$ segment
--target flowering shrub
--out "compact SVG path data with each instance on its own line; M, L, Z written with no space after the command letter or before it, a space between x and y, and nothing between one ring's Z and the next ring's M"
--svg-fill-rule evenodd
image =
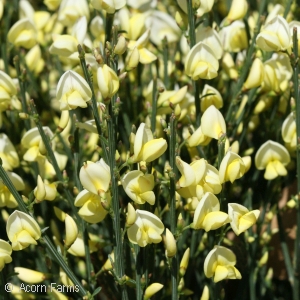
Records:
M289 0L267 5L266 1L234 0L230 1L162 0L82 0L4 1L0 2L1 41L0 78L0 203L2 231L0 242L0 267L2 283L10 282L15 299L163 299L280 299L283 288L286 299L300 299L299 281L300 265L300 230L294 230L295 252L289 251L285 214L293 214L292 225L300 224L298 195L300 191L300 104L298 70L298 48L300 33L299 12L296 5ZM281 247L287 275L287 283L280 277L271 259ZM29 293L21 289L24 283L44 285L45 289ZM297 180L297 192L291 188Z

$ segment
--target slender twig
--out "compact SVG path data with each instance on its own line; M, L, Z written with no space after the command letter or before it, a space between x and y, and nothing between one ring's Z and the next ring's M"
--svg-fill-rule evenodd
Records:
M294 96L296 104L296 121L297 143L297 181L298 201L300 198L300 106L299 87L299 83L298 76L299 72L298 63L298 46L297 27L293 27L293 57L294 55L293 70ZM300 227L300 209L298 204L297 215L297 228L295 246L294 274L293 299L295 300L300 298L300 292L299 290L300 286L299 282L300 270Z

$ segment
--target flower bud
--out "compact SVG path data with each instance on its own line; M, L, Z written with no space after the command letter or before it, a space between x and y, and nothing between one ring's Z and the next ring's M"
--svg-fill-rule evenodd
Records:
M97 80L99 89L104 100L105 99L109 99L118 91L119 87L119 80L117 74L109 67L105 64L104 65L99 67L97 71Z
M78 229L76 224L73 218L67 214L66 213L65 222L66 231L65 246L68 248L73 244L76 239L78 235Z
M233 21L241 19L243 19L247 12L248 8L248 4L246 0L233 0L231 4L230 10L227 17L228 20Z
M15 267L14 270L15 273L18 273L17 277L21 280L27 283L32 284L36 284L41 282L46 279L47 279L47 277L44 273L29 269L21 267Z
M11 245L7 242L1 239L0 240L0 272L1 272L5 265L11 262L12 262L11 253L12 253L12 249Z
M163 288L163 285L159 283L154 283L147 287L147 289L145 291L144 298L142 299L147 300L151 298L151 297Z
M190 248L187 248L186 251L185 251L180 263L179 272L180 276L183 277L185 275L186 271L186 270L188 266L190 255Z
M250 89L255 88L261 85L264 79L264 66L262 62L259 58L255 58L255 59L252 64L250 71L246 80L244 84L244 88L246 89Z
M128 202L127 213L126 222L126 226L129 227L135 223L136 219L137 215L136 217L136 212L133 206L129 203Z
M140 58L139 52L137 47L134 47L133 49L129 51L126 57L125 63L126 67L125 66L126 71L130 71L135 68L136 68L139 62Z
M126 40L124 36L120 35L118 39L117 43L114 48L114 53L118 55L122 55L127 49L127 44Z
M166 232L165 240L166 256L169 258L171 258L175 256L177 252L176 240L175 239L173 235L167 227Z

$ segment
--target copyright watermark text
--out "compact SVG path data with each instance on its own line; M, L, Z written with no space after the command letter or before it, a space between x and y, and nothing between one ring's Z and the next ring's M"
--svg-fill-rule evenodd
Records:
M54 283L49 284L51 285L39 284L33 284L33 285L21 283L20 286L16 286L11 283L6 283L4 288L6 292L10 293L16 291L14 292L36 293L51 292L55 289L59 292L65 293L72 292L79 292L79 288L77 285L71 286L62 285Z

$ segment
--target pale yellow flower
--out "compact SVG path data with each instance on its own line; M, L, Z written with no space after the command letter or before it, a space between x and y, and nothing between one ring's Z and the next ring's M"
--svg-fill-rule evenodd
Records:
M206 192L199 202L195 211L193 221L193 229L203 229L207 232L211 230L215 230L221 227L225 224L230 222L229 216L225 213L220 211L220 204L218 198L213 194L209 192Z
M83 108L87 107L87 102L92 98L92 92L87 82L80 75L73 71L69 70L62 75L57 85L56 93L56 97L60 104L60 110L67 110L76 109L78 106Z
M209 46L202 42L198 42L188 53L185 62L185 73L193 79L191 80L204 79L213 79L218 75L219 63L213 51Z
M175 256L177 252L176 240L171 232L167 227L166 229L165 243L166 253L166 257L171 258Z
M223 100L222 96L219 91L215 88L207 84L205 84L201 94L201 111L204 112L209 106L213 105L218 109L222 108L223 106Z
M67 26L72 26L80 17L85 16L88 20L90 15L89 10L88 4L86 0L62 0L60 6L59 5L58 17L58 21L64 25Z
M45 65L45 63L43 59L42 60L42 55L41 50L39 45L34 45L36 46L32 47L26 55L25 58L26 63L29 69L36 74L39 74L43 69Z
M233 21L241 19L243 19L247 12L248 8L248 4L246 0L233 0L228 14L227 17L228 20Z
M292 44L292 40L291 38L289 26L286 20L282 16L277 15L264 26L261 31L257 36L256 40L257 46L266 51L282 51L289 50Z
M46 279L47 279L47 277L44 273L26 268L20 267L15 267L14 270L15 273L18 273L17 277L21 280L27 283L31 284L35 284L40 283Z
M78 234L78 228L75 221L74 220L70 215L66 214L65 219L65 224L66 236L64 242L66 247L68 248L74 243L77 238Z
M11 142L7 135L3 133L0 133L0 157L2 160L2 166L4 169L9 171L19 166L19 158L14 146Z
M27 247L32 244L37 245L37 241L41 236L41 231L39 226L37 222L29 215L17 210L15 210L9 217L7 221L6 228L7 235L12 244L12 249L15 251L21 250Z
M0 240L0 272L2 271L5 265L11 262L12 262L11 253L12 253L12 249L11 245L7 242L1 239Z
M36 198L38 202L45 200L51 201L55 199L56 197L57 190L56 189L56 184L54 183L50 184L46 181L47 180L43 181L40 175L38 175L37 180L37 186L34 190L34 195Z
M187 248L185 251L180 263L179 272L179 273L182 278L185 274L189 263L190 253L190 248Z
M144 294L144 298L143 299L145 300L152 299L150 298L164 287L162 284L158 283L153 283L147 287Z
M295 149L296 151L297 143L297 138L296 125L295 114L292 112L291 112L284 121L282 125L282 129L281 130L283 139L289 149L294 151ZM1 152L0 155L1 157Z
M204 270L205 276L209 278L214 277L214 282L218 282L225 279L242 279L240 272L234 267L236 263L236 258L234 254L231 250L226 248L222 246L215 246L214 249L209 252L204 262Z
M272 180L278 176L287 176L287 171L285 167L290 161L290 156L286 148L280 144L273 141L269 140L263 144L258 150L255 157L255 164L257 169L261 170L266 169L264 174L264 178L268 180Z
M110 169L103 159L100 159L99 161L95 163L90 161L86 162L80 170L79 177L83 187L93 194L100 195L108 191L111 178L110 175Z
M262 83L264 79L265 72L264 71L264 66L262 62L259 58L255 58L252 64L247 78L243 86L245 89L249 89L259 87Z
M130 242L134 244L138 244L140 247L144 247L148 244L155 243L160 243L162 240L161 234L162 234L164 230L164 226L161 220L155 215L147 211L141 210L136 210L136 219L134 224L127 229L127 234Z
M135 203L139 204L143 204L147 202L152 205L154 205L155 201L155 195L153 191L152 191L154 187L154 177L152 174L148 174L144 175L144 173L140 171L136 170L132 171L131 171L124 176L121 181L125 192Z
M188 147L195 147L199 145L200 145L204 146L209 144L211 140L211 138L203 134L201 127L201 124L197 130L196 130L189 136L188 137L186 141Z
M105 64L104 65L99 67L97 71L97 80L99 89L101 93L103 99L109 99L118 91L119 87L119 79L116 73L109 67Z
M260 210L254 210L250 211L245 207L242 205L235 203L228 203L228 214L231 220L230 224L233 231L234 231L236 235L238 235L250 228L251 226L255 224L260 214Z
M202 133L207 136L219 140L220 136L226 133L226 124L223 116L219 110L213 105L211 105L206 109L201 118L201 125Z
M231 151L228 151L225 155L220 165L219 172L220 182L223 183L227 181L229 181L232 183L237 179L241 178L244 175L245 171L245 165L241 157L237 154Z
M199 18L200 17L205 13L209 12L212 8L215 1L213 0L201 0L203 1L198 1L197 4L198 4L196 14ZM186 14L187 12L187 1L185 0L177 0L177 2L181 8ZM192 3L194 6L196 3L196 1L193 0Z
M0 70L0 113L8 108L11 103L11 100L16 96L17 92L16 86L10 76L5 73L4 71Z
M77 195L74 204L77 207L81 207L78 213L82 219L83 219L87 222L92 223L96 223L100 222L105 218L108 213L108 211L104 209L101 203L101 201L105 201L110 202L110 198L108 194L107 193L105 194L106 198L103 195L99 196L84 189Z
M104 10L109 14L114 14L116 10L118 10L125 6L126 4L126 0L92 0L91 3L95 9L100 10Z

